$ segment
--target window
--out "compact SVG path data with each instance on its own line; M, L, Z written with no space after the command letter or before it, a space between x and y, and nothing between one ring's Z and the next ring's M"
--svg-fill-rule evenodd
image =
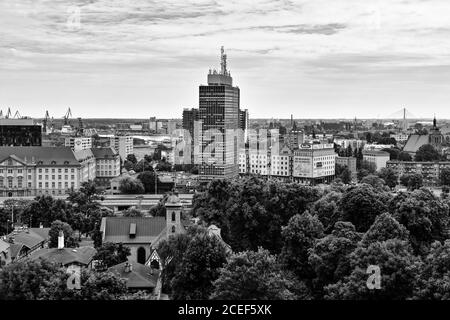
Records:
M8 169L7 172L8 174L12 174L13 172L13 170L12 169Z
M176 232L176 227L174 226L172 226L172 231L171 229L172 233L174 233Z
M64 172L67 173L68 173L68 169L66 167Z
M68 180L68 175L65 175L64 178L66 180Z
M32 188L32 183L30 182L28 182L28 188Z
M41 173L42 173L42 169L40 168L38 172Z
M55 169L53 167L52 169L52 173L55 173ZM51 163L54 164L54 161Z
M48 168L46 168L45 171L45 173L48 173Z
M3 178L0 178L0 187L3 188L4 184Z
M39 182L38 185L38 186L41 190L42 186L42 182Z
M55 182L52 182L52 187L54 190L55 186Z
M12 178L8 178L8 188L12 188L13 186L13 179Z
M18 173L21 174L22 173L22 169L18 169Z
M73 175L71 175L71 179L74 180L75 178L75 176Z
M18 177L18 188L22 188L23 184L22 177Z
M31 180L32 178L32 176L30 175L28 175L28 180Z
M48 180L49 178L48 177L50 176L46 175L45 174L45 179Z
M49 183L47 182L45 182L45 188L47 189L49 187Z
M58 179L61 180L62 178L62 176L60 175L58 175Z
M176 217L175 212L172 212L172 221L176 221Z
M74 169L72 167L71 172L72 173L74 173Z

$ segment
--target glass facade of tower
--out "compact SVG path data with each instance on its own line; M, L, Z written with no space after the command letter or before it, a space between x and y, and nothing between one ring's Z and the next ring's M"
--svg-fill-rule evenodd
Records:
M199 119L202 123L201 154L199 171L201 179L205 180L225 178L231 178L237 176L239 172L238 161L238 136L235 135L239 126L239 107L240 93L239 88L230 85L231 81L230 75L215 75L213 83L210 77L208 85L199 87ZM225 81L219 81L223 77ZM213 149L210 145L214 145Z

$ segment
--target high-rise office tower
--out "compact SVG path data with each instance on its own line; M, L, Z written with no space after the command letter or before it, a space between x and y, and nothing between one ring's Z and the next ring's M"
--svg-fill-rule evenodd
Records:
M207 78L208 84L199 86L199 120L201 124L200 155L199 159L200 163L199 169L200 179L204 181L213 179L230 178L237 176L239 172L238 159L238 146L240 142L236 134L239 130L239 125L240 111L239 107L240 101L240 92L239 88L233 86L231 74L227 69L226 55L222 46L221 51L221 66L220 71L214 70L210 70Z

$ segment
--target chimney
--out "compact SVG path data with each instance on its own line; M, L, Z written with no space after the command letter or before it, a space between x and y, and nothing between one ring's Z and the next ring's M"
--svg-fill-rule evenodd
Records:
M63 249L64 247L64 234L62 230L59 231L58 242L58 249Z

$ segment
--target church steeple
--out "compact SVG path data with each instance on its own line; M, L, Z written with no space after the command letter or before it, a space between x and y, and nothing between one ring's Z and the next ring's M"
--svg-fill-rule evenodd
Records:
M433 128L437 128L437 122L436 117L434 114L433 124Z

